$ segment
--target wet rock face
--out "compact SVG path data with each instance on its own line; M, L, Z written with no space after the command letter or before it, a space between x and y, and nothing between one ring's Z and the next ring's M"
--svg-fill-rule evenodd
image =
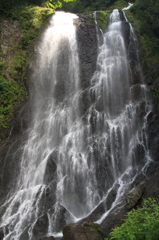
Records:
M54 228L58 231L56 232L60 232L62 228L66 226L69 223L74 221L74 219L71 213L68 211L67 210L65 207L58 203L57 205L56 203L56 210L58 210L57 221L55 226L54 224ZM52 215L53 217L55 216L53 215Z
M45 237L38 240L54 240L56 239L52 236L48 237Z
M79 54L80 65L81 73L80 71L81 84L83 90L89 86L89 82L96 68L97 52L97 36L95 22L92 13L85 13L80 16L78 20L77 33L77 38Z
M138 84L140 81L141 75L139 63L139 57L137 49L136 41L134 39L133 33L132 33L130 24L127 22L122 11L120 11L120 16L122 23L122 32L124 40L125 47L127 51L127 55L130 66L132 78L132 83L134 84Z
M127 204L128 209L130 209L135 206L140 198L142 197L144 188L143 187L142 185L139 185L130 190L128 194L125 196Z
M80 82L81 88L83 91L82 95L81 93L80 104L80 109L81 115L85 114L90 105L90 101L89 97L88 88L90 85L90 80L92 77L96 69L97 53L98 42L97 41L97 35L94 17L92 13L84 13L79 16L79 18L76 23L77 27L77 38L78 48L80 68Z
M99 225L92 222L88 220L80 224L76 223L67 225L63 230L63 236L62 240L96 240L103 240L101 229Z
M19 139L11 146L5 158L1 162L1 155L0 158L0 197L1 195L0 201L3 200L3 196L5 198L7 194L9 191L13 191L15 190L16 182L16 176L20 175L19 174L20 168L20 163L18 162L17 161L19 155L20 157L21 151L19 148L17 151L17 146L19 146L21 140L23 139ZM0 149L1 151L1 147L0 145ZM10 141L9 144L11 141L10 139ZM2 150L3 152L3 149Z
M3 228L0 228L0 240L3 240L4 237Z
M47 214L45 214L38 219L37 220L34 226L33 231L33 236L37 237L38 236L40 237L41 235L45 236L47 234L48 228L48 220L49 222Z

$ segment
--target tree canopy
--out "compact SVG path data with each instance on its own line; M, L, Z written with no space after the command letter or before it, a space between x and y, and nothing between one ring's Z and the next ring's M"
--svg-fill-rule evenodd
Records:
M62 9L66 11L70 11L75 13L79 13L87 11L91 11L104 10L117 1L118 0L76 0L73 2L71 2L67 4L65 3L63 3L63 5ZM124 2L128 2L130 0L124 0Z

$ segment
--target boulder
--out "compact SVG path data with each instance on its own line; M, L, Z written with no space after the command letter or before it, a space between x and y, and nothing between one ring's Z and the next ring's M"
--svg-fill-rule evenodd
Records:
M135 206L140 198L142 197L144 189L143 185L138 185L131 189L125 197L127 204L127 208L130 209Z
M76 223L70 224L63 228L63 236L62 240L96 240L103 240L102 234L101 230L100 225L94 223L88 220L84 222L80 224L81 223Z

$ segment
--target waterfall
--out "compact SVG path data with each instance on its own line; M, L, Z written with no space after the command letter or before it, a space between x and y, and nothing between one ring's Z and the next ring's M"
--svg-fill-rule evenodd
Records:
M107 31L103 35L103 41L99 46L96 70L90 80L90 84L87 89L89 103L83 116L82 99L83 90L80 84L80 68L77 42L76 37L76 29L74 21L78 16L68 13L58 12L51 18L49 26L44 33L40 43L37 48L37 60L35 69L33 74L34 84L31 95L31 120L27 135L27 139L21 147L21 166L15 189L8 197L2 207L1 225L4 229L4 240L37 240L44 236L55 235L61 231L62 227L69 223L85 217L93 211L100 203L106 199L114 185L118 184L115 202L119 199L124 188L131 183L137 174L145 169L151 159L149 155L146 130L148 113L152 110L147 98L147 91L142 79L141 69L138 61L134 73L131 67L131 63L123 34L123 25L119 10L114 10L110 15ZM104 207L106 212L114 205ZM132 32L132 45L135 41ZM138 79L134 81L134 74Z
M71 182L73 185L74 170L69 165L69 161L76 161L77 149L81 149L81 143L77 140L80 133L79 106L79 63L75 28L73 21L77 16L69 13L57 12L50 21L50 25L45 32L37 49L37 61L33 76L34 84L31 96L31 123L28 132L28 139L24 145L21 157L21 166L20 175L18 178L16 190L12 197L6 201L5 205L9 206L1 219L2 225L8 228L5 234L5 239L20 239L24 237L25 232L27 232L27 239L33 239L35 234L38 223L37 221L45 221L47 225L52 222L60 208L58 201L62 205L66 195L64 185L67 179L67 175L72 174ZM68 149L70 144L72 144L72 148ZM53 228L49 225L49 231ZM68 173L71 169L72 173Z

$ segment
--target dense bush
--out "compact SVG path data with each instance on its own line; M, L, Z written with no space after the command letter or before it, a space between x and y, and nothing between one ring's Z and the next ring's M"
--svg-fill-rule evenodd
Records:
M110 235L109 239L124 240L158 240L159 238L159 206L156 200L152 199L148 198L150 199L144 200L144 204L143 207L136 210L133 210L128 213L126 219L124 219L124 223L119 227L114 228Z
M6 16L10 15L11 10L16 6L26 6L31 4L36 5L41 5L43 1L44 0L1 0L0 3L0 15L4 15Z
M136 0L134 5L130 8L129 12L125 12L128 14L129 19L133 24L139 39L143 52L142 51L143 61L150 61L151 63L155 63L159 64L159 12L159 0Z
M14 81L8 82L10 81L5 80L1 75L0 78L0 113L0 122L4 128L8 127L9 121L8 116L12 115L14 110L13 107L19 96L20 95L19 88L18 84Z
M158 79L159 75L159 20L159 0L136 0L134 5L129 9L131 10L126 11L126 14L129 20L132 24L134 28L136 35L138 39L138 43L140 48L140 54L141 60L143 64L145 75L146 73L149 77L150 75L151 83L155 83L156 79ZM153 87L152 94L155 99L159 104L159 84L157 84L154 89Z
M14 9L16 5L17 7L24 6L28 6L32 5L37 6L46 6L55 9L58 7L61 8L64 2L65 3L75 0L1 0L0 3L0 15L10 16L12 9Z
M62 9L66 11L70 11L75 13L79 13L88 11L92 11L105 10L112 5L117 2L122 2L126 3L130 1L128 0L95 0L97 1L91 0L76 0L76 1L68 3L69 4L63 3Z

